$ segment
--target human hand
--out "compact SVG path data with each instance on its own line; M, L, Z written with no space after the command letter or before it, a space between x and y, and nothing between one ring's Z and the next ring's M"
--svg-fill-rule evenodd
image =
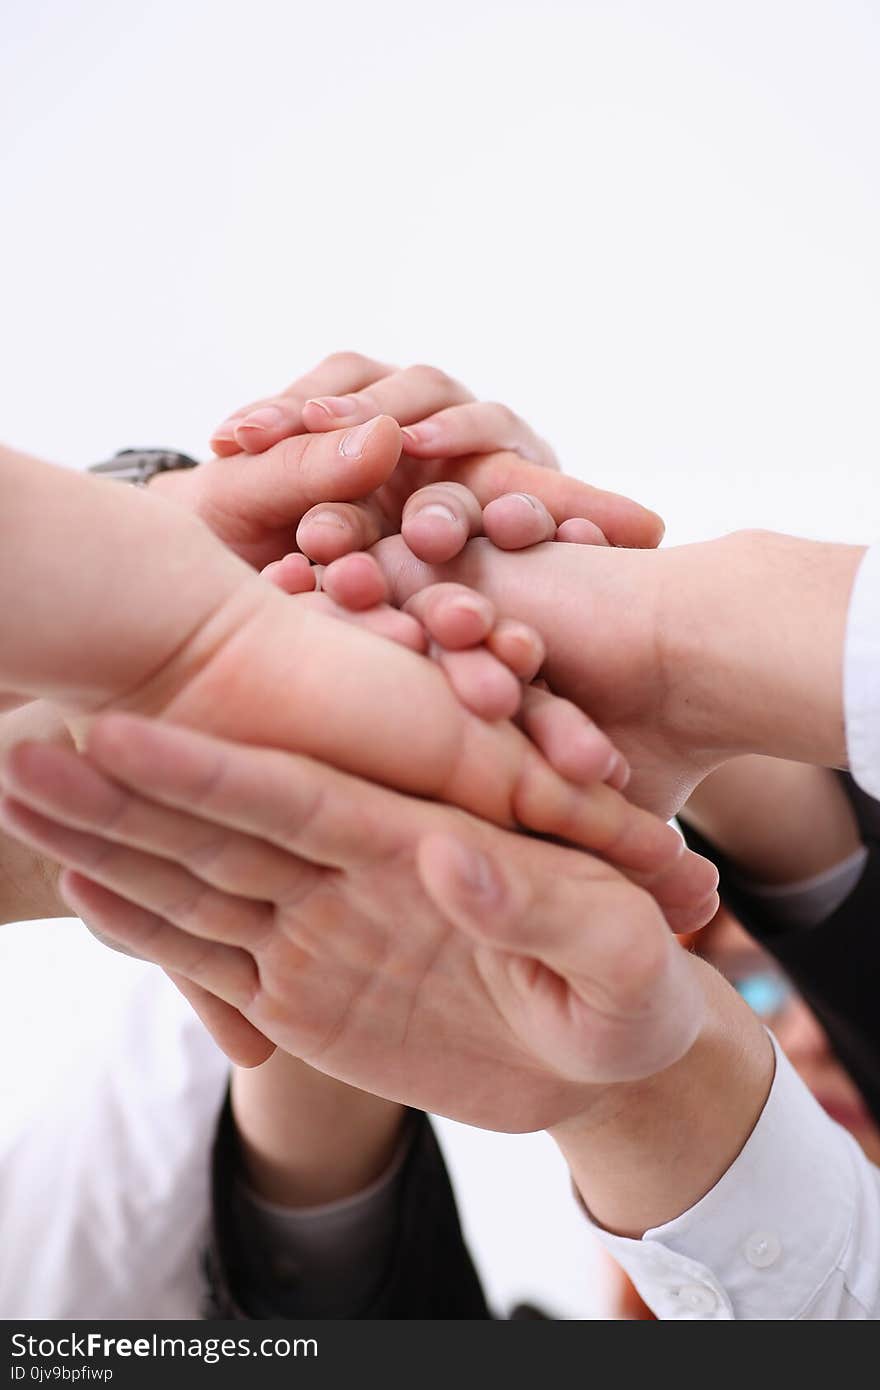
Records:
M533 684L545 660L545 647L537 631L526 624L498 617L494 605L484 596L460 584L440 583L418 591L400 610L389 604L390 589L375 558L357 551L323 567L313 567L301 553L288 555L263 570L263 576L302 605L372 631L416 652L428 653L439 663L463 706L484 719L514 718L557 771L580 785L603 781L621 791L629 779L629 767L604 733L574 705ZM509 543L528 544L539 509L515 497L499 499L495 505Z
M532 744L512 726L479 721L462 708L438 668L417 654L298 606L258 577L188 515L150 496L10 454L0 456L3 499L0 580L39 575L39 582L19 583L18 602L3 609L0 683L35 697L51 698L71 720L113 705L224 735L301 752L402 790L460 805L489 820L552 835L601 853L629 872L649 875L659 901L673 909L692 901L691 863L676 832L633 806L608 786L576 786L554 772ZM161 554L147 589L132 556Z
M482 539L473 539L459 557L444 565L426 565L413 556L400 538L383 539L371 552L384 570L393 602L404 605L424 583L462 582L491 597L501 615L534 624L548 647L544 672L553 690L573 701L599 723L632 766L628 796L665 817L674 814L708 773L732 757L750 752L841 767L846 758L841 705L843 640L849 594L862 551L857 547L817 544L771 533L743 532L713 541L650 552L555 543L508 555Z
M12 831L79 871L64 874L62 887L72 906L103 936L161 965L199 995L208 992L281 1047L326 1072L365 1090L489 1128L524 1131L555 1125L604 1101L606 1087L654 1074L684 1056L701 1026L701 995L655 901L604 863L564 847L519 837L448 807L398 795L300 757L241 746L132 717L112 715L96 719L89 732L86 758L58 749L26 744L7 757L1 818ZM710 890L699 913L682 913L681 927L707 920L717 901Z
M369 499L352 506L319 506L304 516L297 532L297 546L321 564L402 529L413 551L431 562L451 558L468 536L447 522L446 551L423 552L418 527L410 527L412 495L432 483L463 484L484 506L504 494L522 492L539 497L559 524L577 525L577 539L628 546L657 546L664 530L659 517L630 500L561 475L550 447L505 406L475 401L464 387L433 367L416 366L400 372L354 353L334 354L277 396L267 397L237 411L214 432L213 446L225 458L239 457L238 450L254 456L254 466L264 451L306 431L320 433L359 425L379 414L391 416L403 426L403 456L397 468ZM445 499L440 495L434 504L441 508Z

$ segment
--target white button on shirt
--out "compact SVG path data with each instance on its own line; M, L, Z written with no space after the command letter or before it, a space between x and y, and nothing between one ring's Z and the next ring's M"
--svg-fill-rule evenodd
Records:
M776 1262L782 1251L781 1243L775 1234L766 1232L755 1232L747 1240L744 1245L744 1254L749 1263L756 1269L762 1269L767 1268Z
M771 1320L880 1318L880 1173L865 1157L854 1139L821 1109L775 1044L777 1071L763 1113L741 1153L714 1188L686 1213L636 1240L615 1235L594 1226L597 1239L626 1270L645 1302L660 1319L696 1320L767 1319Z

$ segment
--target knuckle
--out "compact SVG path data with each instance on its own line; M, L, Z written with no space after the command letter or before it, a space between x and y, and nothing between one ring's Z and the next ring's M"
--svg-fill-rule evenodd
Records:
M504 402L488 402L486 408L494 420L510 429L520 429L522 424L520 417Z
M190 847L186 854L185 865L196 875L203 878L212 877L223 868L229 845L229 834L224 831Z
M458 384L443 370L429 364L419 363L408 368L406 374L412 382L440 394L447 394L459 390Z
M380 402L378 402L372 388L364 388L356 393L355 398L364 409L371 415L376 415L384 413Z
M319 366L319 370L324 367L332 367L353 372L358 372L378 365L361 353L348 350L340 350L330 354L323 359Z

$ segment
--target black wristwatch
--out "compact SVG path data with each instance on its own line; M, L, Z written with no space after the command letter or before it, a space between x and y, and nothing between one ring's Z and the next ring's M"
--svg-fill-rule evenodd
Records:
M198 467L198 461L185 454L168 449L144 448L121 450L110 459L90 466L87 471L96 475L128 483L143 488L159 473Z

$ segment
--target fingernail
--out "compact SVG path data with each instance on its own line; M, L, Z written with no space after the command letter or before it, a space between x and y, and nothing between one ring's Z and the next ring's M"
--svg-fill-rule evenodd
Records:
M348 523L340 514L331 510L322 511L308 517L307 521L307 525L317 524L318 525L330 526L342 530L347 529Z
M407 517L407 520L411 520L416 517L427 516L432 516L454 523L458 521L456 513L448 506L438 503L431 503L417 510Z
M488 600L474 593L473 597L465 595L448 600L448 608L455 612L476 615L485 618L487 613L491 613L491 606Z
M630 773L629 765L624 757L615 750L610 755L606 769L601 779L604 782L609 782L613 777L618 779L617 786L620 791L629 782Z
M405 439L418 446L423 446L431 443L441 435L442 431L438 426L427 423L404 428L401 432Z
M267 431L275 428L281 424L285 417L285 412L278 406L267 406L255 410L238 422L235 430L236 434L242 430L253 430Z
M493 866L486 856L464 845L459 840L453 840L450 845L454 879L456 888L467 895L488 899L494 899L500 896L500 884Z
M358 426L347 432L340 442L339 451L343 456L351 458L360 456L377 422L375 418Z
M530 495L522 493L514 493L513 496L525 502L534 510L539 510L539 505L536 499Z
M316 406L334 418L341 418L352 414L358 409L357 399L349 394L344 396L331 396L320 398L312 398L305 403Z

